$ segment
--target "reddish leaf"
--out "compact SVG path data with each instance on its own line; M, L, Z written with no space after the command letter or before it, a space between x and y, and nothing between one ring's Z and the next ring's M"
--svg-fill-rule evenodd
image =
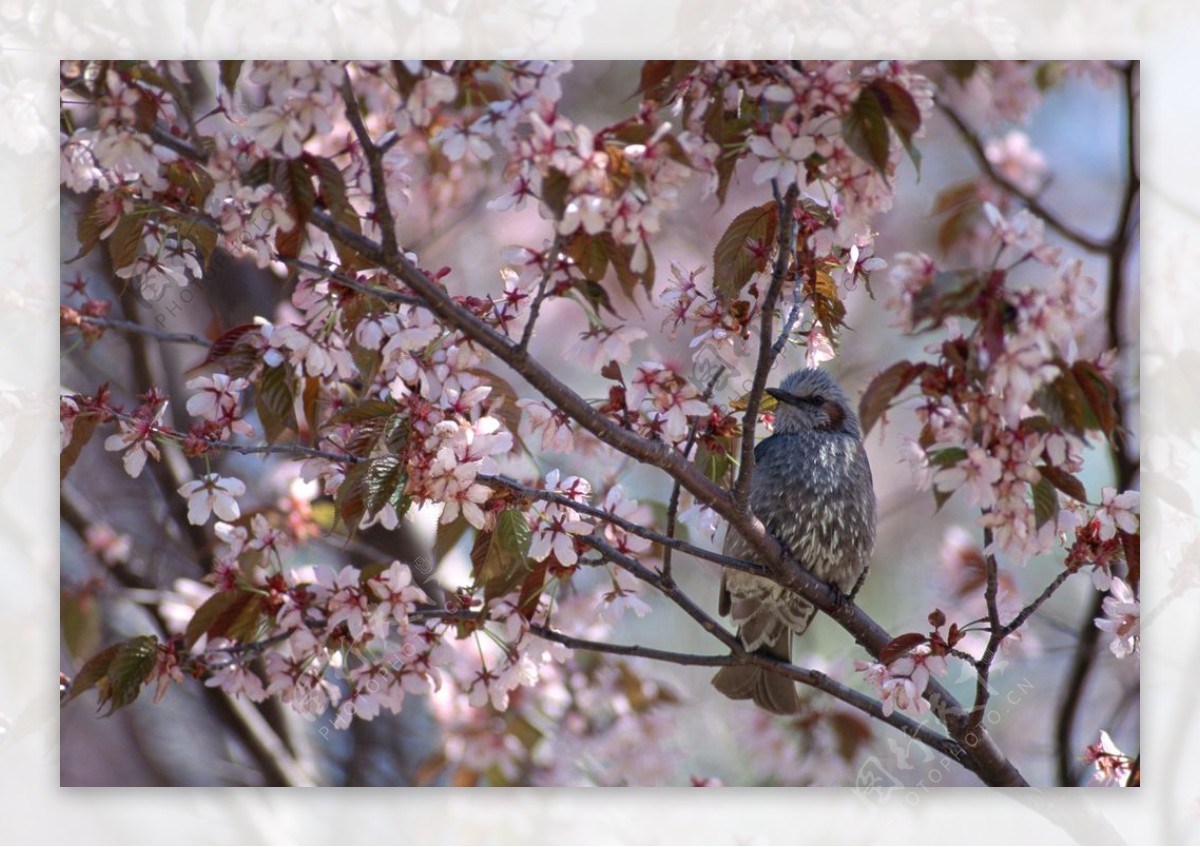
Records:
M863 89L842 119L842 136L851 150L886 177L889 157L890 139L886 116L879 96L870 86Z
M846 763L857 763L862 750L874 737L873 730L870 722L856 713L845 711L836 711L828 714L826 721L833 734L838 755Z
M75 699L85 692L95 687L106 677L110 664L122 647L124 643L116 643L99 652L87 660L71 682L70 693L68 701Z
M240 597L247 596L237 591L221 591L213 594L196 610L188 624L184 635L185 646L190 649L199 639L203 635L208 634L219 617L228 610L231 604Z
M234 327L221 334L212 344L201 365L206 365L212 363L229 355L237 345L248 333L260 331L260 325L253 323L246 323Z
M132 265L138 256L143 230L141 218L134 214L122 214L120 219L108 240L108 249L113 269L120 269Z
M921 375L925 368L925 364L913 364L905 359L892 365L874 378L865 390L859 403L859 417L864 436L870 432L874 425L886 412L895 398L910 384Z
M920 153L912 142L914 136L921 127L921 115L918 106L910 93L902 86L890 80L879 79L870 84L869 89L878 99L884 116L896 133L919 174L920 166Z
M256 406L268 443L274 443L289 429L293 430L297 428L295 413L295 378L288 365L265 368L256 386Z
M723 303L727 303L735 298L754 273L762 271L767 265L773 250L778 214L774 200L759 206L750 208L735 217L721 237L714 251L713 262L714 292Z
M927 637L921 633L911 632L896 636L884 646L879 655L879 660L882 664L887 665L904 655L917 646L926 643Z
M1042 465L1037 468L1038 472L1056 488L1081 503L1088 503L1085 487L1077 477L1055 466L1047 465Z
M1105 435L1112 435L1120 423L1117 417L1115 404L1116 398L1116 388L1090 361L1078 360L1071 367L1071 372L1086 400L1091 413L1090 418Z
M1136 595L1140 594L1140 534L1119 531L1119 535L1128 568L1127 581Z
M93 413L77 415L72 426L72 437L66 448L60 453L60 482L64 479L78 458L82 450L91 438L99 422L99 417Z

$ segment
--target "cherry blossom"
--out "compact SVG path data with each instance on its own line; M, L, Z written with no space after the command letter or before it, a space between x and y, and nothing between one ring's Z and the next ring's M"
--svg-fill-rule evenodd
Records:
M816 151L816 144L812 136L801 132L795 133L782 123L775 123L770 127L769 138L754 134L748 142L750 150L763 160L754 171L753 180L757 185L772 180L778 180L781 189L794 184L804 189L806 182L804 170L806 159Z
M931 653L928 645L923 644L887 664L856 661L855 668L864 674L866 681L875 687L882 700L882 708L886 715L896 709L922 714L930 709L930 703L922 696L932 677L944 677L947 672L947 665L944 657Z
M165 402L152 413L143 407L131 418L119 420L119 433L107 437L104 444L106 451L126 451L122 459L125 472L135 479L140 475L148 455L158 461L162 456L157 445L152 439L158 431L166 408Z
M188 500L188 521L196 525L204 525L213 513L223 520L230 521L238 520L241 513L236 498L245 494L245 484L236 478L220 476L216 473L209 473L195 480L185 483L177 491Z
M1102 605L1104 617L1094 619L1097 629L1114 634L1109 648L1117 659L1140 654L1140 603L1129 585L1119 577L1112 577L1109 589L1109 596L1105 598Z
M1118 531L1135 534L1138 530L1138 517L1137 513L1140 503L1140 494L1136 491L1126 491L1118 494L1114 488L1105 486L1101 492L1101 506L1095 514L1099 524L1099 539L1104 541L1114 538Z
M1087 747L1084 752L1083 763L1095 766L1091 782L1102 785L1122 787L1126 785L1132 772L1132 760L1118 748L1105 730L1101 730L1098 742Z
M535 436L539 436L541 451L571 453L574 448L574 439L569 419L561 411L555 410L538 400L523 399L516 402L518 406L524 412L519 429L519 435L528 441L532 441Z

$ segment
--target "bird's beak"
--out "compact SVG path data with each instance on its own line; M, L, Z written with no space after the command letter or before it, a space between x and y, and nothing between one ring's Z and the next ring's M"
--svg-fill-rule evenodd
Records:
M797 405L797 398L793 394L774 388L766 388L765 393L771 396L778 402L793 405Z

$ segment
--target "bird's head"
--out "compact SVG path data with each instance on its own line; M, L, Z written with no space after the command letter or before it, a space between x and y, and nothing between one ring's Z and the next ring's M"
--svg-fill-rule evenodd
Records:
M860 425L856 414L844 391L830 375L820 369L800 369L787 376L777 388L768 388L766 392L778 402L775 414L775 431L779 433L818 431L848 434L861 439Z

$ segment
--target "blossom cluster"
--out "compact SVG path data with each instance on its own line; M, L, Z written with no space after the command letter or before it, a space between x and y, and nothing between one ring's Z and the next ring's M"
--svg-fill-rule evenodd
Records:
M1045 285L1012 285L999 270L976 281L941 271L927 255L903 253L896 257L890 272L895 294L889 303L898 324L911 330L926 321L945 320L948 340L929 349L939 358L919 374L923 396L916 410L922 429L920 444L909 443L907 453L919 486L945 495L961 489L970 504L983 510L980 523L994 538L987 552L1003 552L1020 564L1056 545L1059 535L1072 532L1079 524L1079 514L1069 503L1050 514L1038 514L1028 492L1046 478L1078 503L1082 489L1063 482L1081 469L1086 436L1100 433L1102 417L1083 418L1081 408L1066 412L1077 417L1048 418L1044 410L1046 392L1059 393L1059 379L1078 387L1080 379L1103 384L1112 368L1110 355L1087 359L1079 355L1076 340L1094 311L1094 281L1084 273L1081 262L1062 260L1059 250L1046 244L1042 222L1025 209L1009 220L990 206L987 215L993 226L993 243L1017 262L1032 260L1052 273ZM981 311L954 312L946 303L959 294L955 285L966 291L972 286L994 304ZM1076 396L1094 391L1092 383L1076 389ZM1067 399L1079 406L1092 400Z

